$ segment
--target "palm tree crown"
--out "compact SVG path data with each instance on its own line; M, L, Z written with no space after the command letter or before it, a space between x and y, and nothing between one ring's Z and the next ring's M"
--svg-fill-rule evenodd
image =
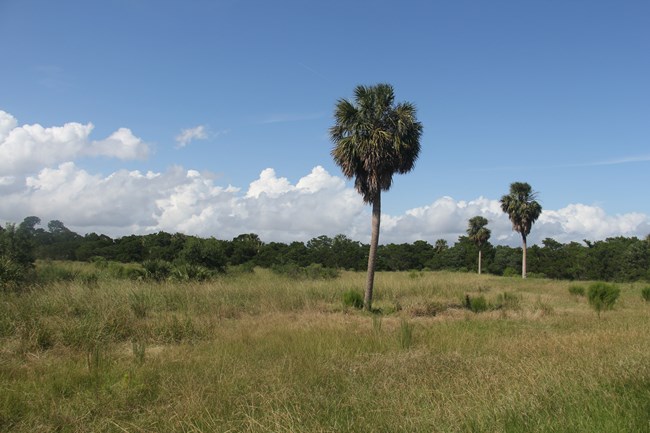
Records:
M509 219L511 220L513 229L521 234L524 239L528 236L534 223L538 218L542 211L541 205L536 201L537 193L532 191L531 187L528 183L520 182L515 182L510 185L510 191L508 195L503 195L500 201L502 210L509 215Z
M491 232L488 228L484 227L489 223L487 219L481 216L475 216L469 220L468 228L467 233L469 240L475 243L480 249L485 242L490 238Z
M339 100L335 109L335 125L330 128L330 135L334 145L331 153L335 162L347 178L355 178L355 187L366 203L372 203L381 191L386 191L391 187L393 173L408 173L414 166L420 150L420 137L422 133L422 124L416 120L416 107L410 103L401 103L394 105L394 94L392 86L384 83L373 86L356 86L354 101Z
M482 251L482 247L485 242L490 238L491 231L485 227L488 223L487 219L481 216L475 216L469 220L467 232L469 240L475 243L478 248L478 270L479 276L481 273Z

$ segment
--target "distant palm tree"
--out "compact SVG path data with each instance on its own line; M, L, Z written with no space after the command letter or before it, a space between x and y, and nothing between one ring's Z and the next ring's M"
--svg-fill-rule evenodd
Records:
M519 182L515 182L510 185L510 191L508 195L503 195L500 201L502 210L509 215L509 219L511 220L513 229L521 234L523 243L522 272L522 278L526 278L526 265L527 237L531 230L532 226L542 212L542 206L536 201L537 193L532 191L531 186L527 183Z
M469 240L475 243L478 248L479 252L478 259L478 272L479 276L481 273L482 251L482 247L485 242L487 242L491 235L491 231L485 227L488 223L487 219L481 216L475 216L469 220L468 228L467 233Z
M410 103L402 103L394 104L394 92L392 86L384 83L373 86L356 86L354 101L341 99L337 102L334 114L336 124L330 128L330 136L334 144L331 154L334 160L348 179L355 178L355 187L362 196L365 203L372 203L372 230L368 266L367 282L364 300L364 308L370 311L372 302L376 256L379 236L381 207L381 191L390 190L395 172L402 174L409 172L414 166L420 150L420 138L423 128L421 123L416 120L416 107Z

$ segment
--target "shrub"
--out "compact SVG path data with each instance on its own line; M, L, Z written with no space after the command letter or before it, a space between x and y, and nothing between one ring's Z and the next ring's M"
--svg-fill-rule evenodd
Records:
M292 278L300 278L300 267L296 264L292 262L282 264L272 264L271 269L274 273Z
M171 272L171 277L178 281L205 281L209 280L213 276L213 272L203 266L192 264L185 263L181 263L173 268Z
M39 282L43 284L60 281L74 281L78 276L78 272L71 270L67 268L51 262L47 262L38 268L37 273L37 277Z
M471 297L466 294L465 301L465 308L466 308L475 313L479 313L488 310L489 306L484 296L480 295L481 296Z
M577 285L569 285L568 290L571 295L578 296L585 296L585 290L583 286Z
M107 259L105 257L99 256L94 256L89 259L91 263L93 263L96 268L102 270L106 269L107 268L109 263Z
M588 295L589 302L596 311L600 318L600 311L611 310L613 307L620 294L620 289L613 285L600 282L597 282L590 285Z
M333 279L339 277L339 272L337 269L324 267L322 264L312 264L306 267L301 267L292 262L280 265L274 265L270 268L274 273L287 276L296 279Z
M519 295L508 292L501 293L497 297L495 308L497 309L512 310L517 310L520 308L521 296Z
M229 266L227 270L229 274L250 274L254 273L255 268L255 264L252 260L241 264Z
M515 269L511 267L506 267L503 272L503 276L506 277L515 277L520 275L520 272Z
M307 278L312 279L334 279L339 276L339 272L337 269L325 267L321 264L312 264L304 268L304 272Z
M358 309L363 308L363 295L359 292L353 289L349 289L343 293L343 304L347 307L352 307Z
M642 297L646 302L650 302L650 286L646 287L641 290Z
M4 256L0 256L0 291L16 291L26 279L24 277L25 273L25 269L10 258Z
M170 275L172 271L172 267L170 263L166 261L162 260L147 260L142 263L144 270L145 277L148 279L152 279L158 281L162 281L167 279Z

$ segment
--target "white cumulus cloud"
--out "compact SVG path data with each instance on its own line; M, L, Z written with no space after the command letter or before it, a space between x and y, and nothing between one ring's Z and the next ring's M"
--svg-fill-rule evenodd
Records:
M104 140L90 141L89 137L94 127L92 123L84 124L73 122L67 123L62 126L44 127L38 124L19 126L17 120L10 114L0 110L0 176L32 173L39 169L85 156L104 156L125 159L145 158L149 152L148 145L126 128L120 128Z

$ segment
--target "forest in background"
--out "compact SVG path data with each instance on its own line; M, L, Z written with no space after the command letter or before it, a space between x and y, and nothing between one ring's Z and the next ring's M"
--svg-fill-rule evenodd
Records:
M103 234L90 233L82 236L70 230L61 221L52 220L43 228L39 217L29 215L19 224L8 223L0 227L0 273L4 279L12 272L20 272L38 260L100 261L142 264L146 270L162 279L172 274L174 269L182 269L186 277L203 279L209 275L226 271L229 267L252 268L256 266L289 273L312 266L321 269L341 269L362 271L366 269L369 246L342 235L316 237L305 242L264 242L254 233L242 234L230 240L197 237L180 233L157 232L153 234L124 236L115 239ZM535 245L528 248L528 277L576 280L629 281L650 280L650 234L645 239L618 237L597 241L572 242L564 244L549 238L544 239L541 246ZM422 239L411 243L379 245L377 271L443 270L463 272L477 272L478 248L467 236L460 236L452 246L440 238L432 244ZM488 243L482 246L483 271L494 275L509 276L520 275L522 249Z

